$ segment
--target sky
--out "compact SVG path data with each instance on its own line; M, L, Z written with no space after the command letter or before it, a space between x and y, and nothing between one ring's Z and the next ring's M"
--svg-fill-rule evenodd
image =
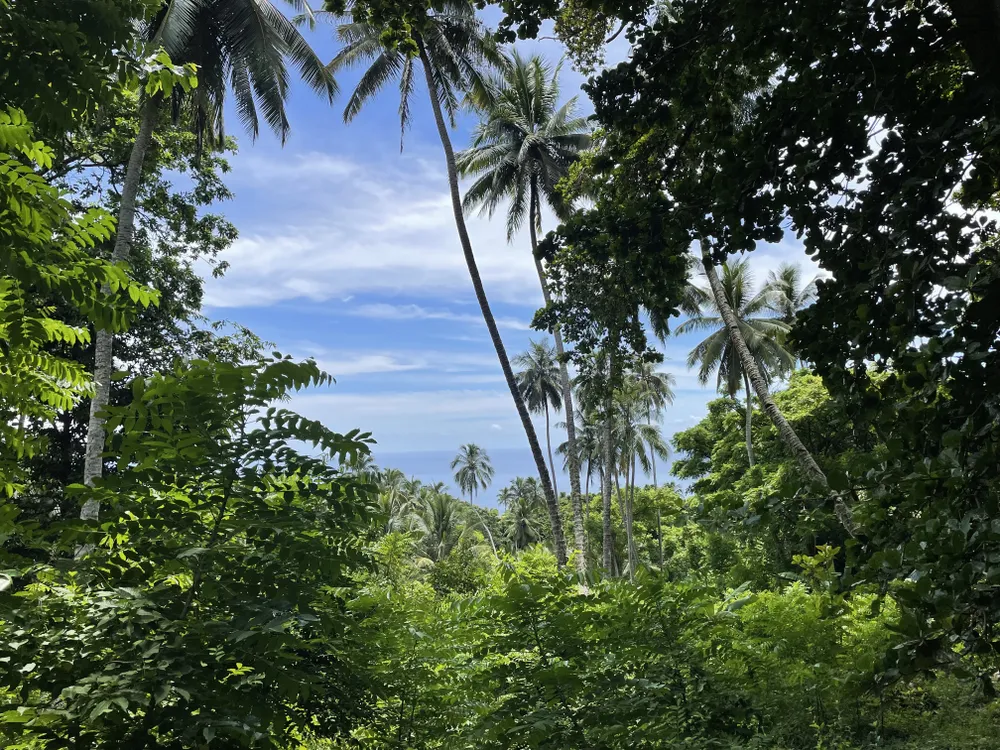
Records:
M412 123L401 144L397 90L391 85L348 126L341 111L360 71L339 76L340 94L332 105L295 81L287 108L293 131L283 146L272 133L262 132L256 142L237 130L235 115L228 118L241 146L226 180L236 198L216 207L238 227L241 236L222 257L231 268L218 280L206 273L206 316L247 326L283 354L313 358L336 379L336 385L295 394L290 407L340 432L358 428L373 433L375 462L429 480L455 485L449 463L462 443L478 443L492 456L497 475L480 500L488 505L511 478L535 473L526 439L475 299L455 228L441 148L425 90L417 83ZM542 299L526 232L508 244L502 214L492 219L471 215L467 225L487 293L508 352L512 357L546 335L528 326ZM662 369L674 374L676 398L663 417L665 437L698 423L716 390L701 386L684 363L698 335L669 340ZM752 260L758 281L784 261L811 265L799 245L789 241L755 251ZM579 96L581 113L591 112L581 88L584 78L564 64L560 75L564 98ZM333 26L320 25L306 36L324 61L336 53ZM518 44L523 54L539 53L555 64L562 56L561 45L553 40ZM463 114L451 136L457 150L469 144L475 116ZM608 54L613 63L628 54L623 39ZM562 430L553 429L553 443L565 440ZM554 228L553 216L544 215L543 227ZM544 444L544 419L535 420Z

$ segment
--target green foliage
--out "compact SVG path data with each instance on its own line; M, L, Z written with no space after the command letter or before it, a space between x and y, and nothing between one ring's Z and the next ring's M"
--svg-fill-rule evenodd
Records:
M58 411L69 409L91 389L85 370L79 364L51 353L52 345L72 346L89 341L87 328L60 319L51 303L52 299L101 325L120 331L126 325L132 304L146 308L158 300L158 292L131 280L123 268L112 266L90 254L95 245L112 237L114 223L110 215L96 208L78 212L68 198L36 172L52 167L53 151L33 138L31 125L19 109L0 110L0 251L0 355L0 495L13 496L20 483L18 461L37 452L39 444L23 433L25 420L50 420ZM104 284L128 299L109 304L98 291Z
M352 624L344 606L352 571L367 564L363 540L370 527L371 487L295 450L298 442L345 458L369 451L365 434L339 435L272 403L296 389L329 382L314 364L278 358L247 365L196 360L169 373L133 381L134 401L127 407L109 409L118 472L95 488L75 487L80 501L99 496L105 509L99 526L65 522L46 529L21 529L25 543L54 552L70 551L83 540L95 546L80 560L56 559L51 563L10 569L15 587L3 596L0 613L5 687L21 698L2 715L8 736L54 741L70 735L102 747L122 747L137 742L187 748L216 741L233 746L283 746L295 726L325 735L343 728L360 688L345 634Z

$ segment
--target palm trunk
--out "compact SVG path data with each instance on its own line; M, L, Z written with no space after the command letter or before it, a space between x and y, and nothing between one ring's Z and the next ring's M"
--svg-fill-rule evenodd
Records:
M628 550L630 580L634 581L635 573L638 563L637 553L634 536L634 525L633 520L636 471L636 461L634 453L631 460L631 483L628 482L629 474L629 467L626 467L626 495L625 499L626 521L626 538Z
M745 369L743 375L745 387L746 401L745 435L749 467L755 466L755 456L752 443L752 393L749 378Z
M739 322L727 300L706 243L702 240L702 257L704 269L721 316L729 332L730 339L737 352L744 370L766 414L774 425L783 441L789 449L807 478L825 489L833 499L835 512L840 522L852 537L856 532L851 510L840 496L830 490L828 480L809 451L801 441L790 424L778 408L769 392L765 381L750 352L739 328Z
M117 234L111 258L111 263L122 263L128 260L134 233L136 202L145 158L150 146L159 110L160 97L156 96L146 100L141 108L137 136L129 157L122 189L117 225ZM91 487L103 474L103 455L106 439L104 412L110 400L110 384L113 361L113 332L106 329L97 329L95 339L95 366L94 370L95 392L90 404L90 416L86 439L84 471L84 483ZM80 516L84 521L95 521L99 519L100 501L91 498L83 506ZM104 294L110 294L111 289L105 286L101 289Z
M577 569L581 576L587 573L587 564L585 550L586 542L584 528L584 516L581 492L579 455L576 448L576 435L573 396L560 328L557 324L553 330L556 351L560 366L561 387L566 418L567 444L569 460L570 496L574 527L574 540L577 552L576 563ZM550 305L551 298L543 266L537 252L537 229L539 218L537 180L533 175L531 183L529 201L529 232L534 260L545 304Z
M662 572L664 565L664 553L662 533L662 519L659 507L657 510L657 528L659 552L659 558L660 568Z
M547 402L545 408L547 450L551 472L553 491L557 499L559 495L556 474L556 469L552 452L550 428L550 416Z
M604 454L603 464L601 473L603 506L602 511L603 533L603 563L606 574L610 575L612 571L613 559L613 547L614 543L612 529L611 496L612 448L611 442L612 434L610 418L606 418L603 450Z
M553 543L558 565L563 566L567 559L566 548L558 506L549 477L545 461L529 414L518 389L510 363L487 299L472 248L464 218L453 149L443 116L428 56L422 40L417 36L418 48L428 87L428 92L438 131L444 152L456 226L474 290L509 389L527 437L544 492L552 529Z

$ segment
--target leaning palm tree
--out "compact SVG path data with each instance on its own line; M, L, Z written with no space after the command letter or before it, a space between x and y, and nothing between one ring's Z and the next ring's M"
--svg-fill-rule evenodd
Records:
M537 243L543 200L561 217L566 217L569 208L556 188L580 153L592 145L587 119L576 116L577 102L575 97L559 105L558 68L552 68L537 56L525 60L515 51L510 66L489 82L487 93L479 102L482 120L475 130L472 146L455 157L460 174L477 177L462 201L466 211L478 209L491 217L502 203L507 203L507 234L509 242L527 220L532 251L545 303L552 302L543 265L538 253ZM570 451L569 472L578 570L585 575L586 565L579 463L576 457L573 397L560 328L556 327L554 333L557 359L560 363L560 384Z
M550 416L550 407L554 410L559 410L562 406L562 390L560 384L560 372L555 350L545 342L531 341L528 351L518 355L513 359L513 364L521 369L516 374L518 388L529 410L534 413L544 413L545 419L547 449L554 492L558 495L558 487L552 450Z
M186 100L173 91L144 98L140 108L138 133L130 154L120 194L117 233L111 257L112 263L127 263L134 233L136 206L142 170L164 102L169 98L191 106L199 137L206 133L221 136L223 104L226 93L231 91L238 116L254 138L259 134L261 117L284 140L290 130L285 108L289 88L287 62L295 64L306 83L332 100L336 90L334 79L296 28L269 0L165 0L150 25L139 33L150 52L162 47L175 64L196 63L199 87ZM85 455L84 482L92 485L103 473L103 453L106 437L104 412L109 402L114 338L109 330L98 329L95 338L95 391L91 403ZM100 501L90 500L82 507L81 519L97 520ZM302 0L287 0L293 7L303 8Z
M727 304L737 319L741 336L765 382L770 382L776 375L792 369L793 357L782 345L782 337L789 329L785 323L774 317L770 310L771 291L767 286L755 291L753 273L746 259L723 264L720 285ZM711 331L710 335L695 346L688 358L688 367L699 366L698 375L700 382L707 384L715 374L718 389L734 400L741 389L746 393L745 418L746 443L749 465L753 465L755 461L752 443L752 391L748 370L744 367L737 347L721 313L719 301L714 294L707 296L700 315L692 316L677 328L676 335L697 331Z
M710 286L711 293L740 362L748 378L748 389L751 384L764 412L775 427L780 437L794 457L803 473L810 481L826 490L830 495L836 516L850 535L855 536L856 530L852 511L845 501L843 496L831 490L827 477L776 404L769 392L765 374L758 366L757 359L744 335L744 327L729 299L725 286L718 275L711 245L706 239L701 238L701 253L702 265Z
M354 21L348 6L336 32L343 46L328 67L333 73L362 63L368 66L348 101L344 113L344 121L351 121L368 101L392 80L397 80L400 93L399 112L403 131L408 126L411 115L410 106L418 70L422 69L437 129L444 152L453 211L460 242L478 303L529 444L544 491L553 531L555 551L560 565L566 562L566 550L557 500L549 480L546 464L530 415L519 394L512 368L484 289L464 218L454 151L448 131L448 121L452 125L465 97L472 94L481 101L487 90L486 70L503 68L507 61L478 17L471 0L440 0L418 21L409 20L410 39L418 55L409 56L401 43L387 44L383 28L368 22Z

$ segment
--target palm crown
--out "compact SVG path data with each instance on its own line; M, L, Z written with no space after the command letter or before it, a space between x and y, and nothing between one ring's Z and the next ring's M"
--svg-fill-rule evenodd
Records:
M534 215L539 215L541 199L545 199L559 216L567 213L556 187L580 153L592 144L586 118L576 116L577 102L575 96L559 107L558 67L554 69L537 56L525 60L515 50L511 64L502 69L501 75L488 81L485 94L477 103L484 116L474 133L473 146L456 156L457 169L464 175L479 175L464 197L463 206L467 211L477 208L491 216L502 202L509 201L507 224L508 240L519 230L534 204Z
M259 134L261 117L284 140L290 129L285 106L290 86L286 60L297 67L302 78L314 89L332 99L337 89L332 73L317 56L293 23L268 0L167 0L150 27L146 36L167 51L175 63L196 63L199 86L191 95L198 131L219 139L224 135L222 113L226 89L232 92L237 113L246 129L255 137ZM308 9L303 0L286 0L296 10Z
M741 333L763 376L770 381L776 374L789 371L793 365L793 358L780 342L789 325L771 315L772 290L767 286L755 291L753 274L746 259L723 265L721 282L727 299L738 319ZM719 390L732 397L744 387L744 374L741 362L718 310L717 304L712 294L703 298L703 313L689 318L676 329L678 335L701 330L713 331L710 335L695 346L688 358L688 367L700 366L697 375L702 383L708 383L715 372Z
M487 489L495 473L488 455L479 445L471 444L462 445L458 454L451 464L451 468L456 470L455 479L462 492L472 497L481 489Z
M460 0L445 0L427 12L428 16L419 33L419 43L423 46L441 105L453 124L464 99L464 92L484 93L487 84L483 68L503 66L503 56L477 17L471 4ZM416 66L422 58L410 56L400 49L385 46L382 27L365 22L346 21L338 26L337 35L343 46L327 68L333 73L359 65L368 66L348 99L343 115L346 122L353 120L368 101L392 81L396 81L400 92L399 112L401 129L405 131L411 120L411 102L415 84Z

